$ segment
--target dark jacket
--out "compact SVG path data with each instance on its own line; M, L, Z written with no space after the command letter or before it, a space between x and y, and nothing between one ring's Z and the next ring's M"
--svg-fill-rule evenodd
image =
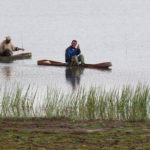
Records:
M77 49L71 46L67 48L65 54L65 61L69 63L70 61L71 63L71 58L76 55L79 55L81 53L80 49Z

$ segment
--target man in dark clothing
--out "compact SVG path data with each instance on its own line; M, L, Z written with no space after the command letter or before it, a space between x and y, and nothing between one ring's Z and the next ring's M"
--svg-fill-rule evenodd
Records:
M81 52L79 45L78 45L76 49L77 42L78 41L74 40L71 42L71 46L69 46L66 50L65 55L65 59L66 63L68 63L70 65L75 64L73 63L78 64L84 64L84 59L83 55L80 54Z

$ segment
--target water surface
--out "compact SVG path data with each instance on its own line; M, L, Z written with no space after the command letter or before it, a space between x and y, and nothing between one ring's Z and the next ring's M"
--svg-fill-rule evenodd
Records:
M105 0L61 0L44 0L46 1L38 0L15 0L11 1L7 0L3 1L0 1L0 40L2 41L6 35L10 35L13 39L13 43L20 47L24 47L27 52L32 52L33 56L31 60L14 61L13 63L0 63L0 83L2 86L13 87L14 84L18 83L24 86L32 85L43 90L48 86L52 88L61 89L65 91L68 91L76 89L80 86L86 87L95 86L102 86L107 88L111 88L115 87L119 88L126 84L136 85L138 82L145 83L149 83L150 71L150 20L150 0L113 0L103 1ZM86 63L98 63L106 61L111 61L113 65L111 71L105 71L93 69L85 69L81 70L77 69L68 69L64 67L53 67L37 66L36 62L40 59L49 59L59 61L64 61L64 52L74 38L79 42L83 54L84 54Z

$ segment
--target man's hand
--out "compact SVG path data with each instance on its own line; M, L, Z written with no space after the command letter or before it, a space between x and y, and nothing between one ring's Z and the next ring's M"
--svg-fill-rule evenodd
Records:
M80 49L80 47L78 43L77 49Z
M20 50L24 51L26 49L22 48L18 48L18 50Z

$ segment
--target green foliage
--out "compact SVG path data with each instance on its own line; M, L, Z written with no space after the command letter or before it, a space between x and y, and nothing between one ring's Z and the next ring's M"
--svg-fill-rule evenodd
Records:
M9 90L5 89L2 97L0 103L0 118L12 117L17 118L21 117L25 118L32 117L57 118L66 118L76 120L89 120L94 119L117 120L121 120L138 121L149 120L150 116L149 115L149 109L150 99L149 90L150 90L148 86L138 84L134 89L129 86L123 87L123 90L117 90L115 89L107 91L104 89L92 87L86 91L83 87L74 93L69 94L65 94L57 90L47 89L47 92L45 96L42 100L42 104L37 106L37 92L30 92L33 90L29 87L25 90L22 88L18 87L14 90Z

